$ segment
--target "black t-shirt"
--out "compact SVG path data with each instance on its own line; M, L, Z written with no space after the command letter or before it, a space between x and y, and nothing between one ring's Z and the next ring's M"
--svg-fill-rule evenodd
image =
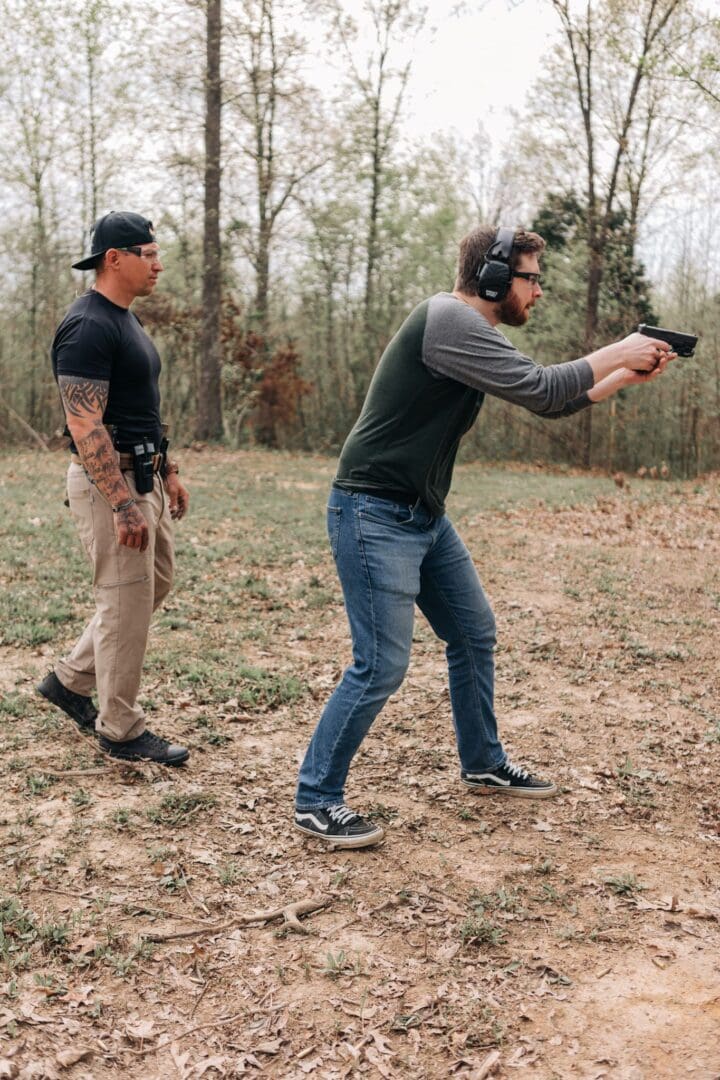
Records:
M53 372L56 379L62 375L109 382L109 396L103 419L104 423L116 427L115 443L119 449L128 450L144 438L153 442L157 451L161 437L159 378L161 363L157 350L137 317L128 309L116 305L101 294L92 289L75 300L57 329L51 351Z

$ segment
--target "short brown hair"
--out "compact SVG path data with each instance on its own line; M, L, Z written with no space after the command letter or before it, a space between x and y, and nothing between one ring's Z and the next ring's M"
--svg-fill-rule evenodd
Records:
M498 230L495 226L482 225L475 228L465 235L460 242L455 288L470 295L477 295L477 275L486 253L493 243ZM519 228L515 233L510 259L511 270L516 268L522 254L541 254L545 248L545 241L539 234Z

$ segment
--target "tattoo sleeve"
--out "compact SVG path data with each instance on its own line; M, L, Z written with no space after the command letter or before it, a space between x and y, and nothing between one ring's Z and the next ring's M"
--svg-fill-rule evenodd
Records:
M105 380L93 380L81 377L60 375L58 379L59 388L64 408L69 422L72 417L94 419L99 416L101 422L107 404L109 392L109 382Z
M130 497L130 492L119 468L117 457L108 432L103 423L103 414L108 400L109 386L108 381L61 375L57 379L69 429L81 460L89 476L100 492L111 505L116 505Z

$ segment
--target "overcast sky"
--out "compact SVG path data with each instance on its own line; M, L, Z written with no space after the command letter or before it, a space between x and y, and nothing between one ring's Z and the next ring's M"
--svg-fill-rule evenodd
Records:
M472 136L480 119L496 148L508 134L508 108L521 108L534 81L540 73L540 65L551 38L559 33L559 21L547 0L469 0L461 6L449 0L430 0L426 27L414 45L406 124L411 133L423 134L450 127L467 136Z
M410 9L427 7L427 17L422 30L403 44L394 37L389 64L396 70L411 61L410 77L402 111L402 129L411 137L425 138L433 132L451 129L469 139L476 131L480 119L496 151L509 133L508 108L521 108L532 84L540 72L540 65L552 36L559 36L559 21L548 0L409 0ZM334 45L327 51L326 25L321 20L304 20L301 33L311 42L309 79L325 91L331 91L347 73L346 60ZM354 56L359 68L364 70L363 53L375 49L373 29L358 0L344 0L344 9L356 19L360 33Z

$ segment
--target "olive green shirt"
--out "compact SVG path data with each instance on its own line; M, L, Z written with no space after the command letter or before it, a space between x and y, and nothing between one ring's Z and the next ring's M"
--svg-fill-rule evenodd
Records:
M593 371L585 358L544 367L524 355L478 311L448 293L441 293L417 305L389 343L374 374L360 416L348 436L341 453L335 484L345 490L402 493L421 500L436 517L443 513L459 443L477 417L486 393L519 405L547 418L569 415L591 404L586 392L594 383Z

